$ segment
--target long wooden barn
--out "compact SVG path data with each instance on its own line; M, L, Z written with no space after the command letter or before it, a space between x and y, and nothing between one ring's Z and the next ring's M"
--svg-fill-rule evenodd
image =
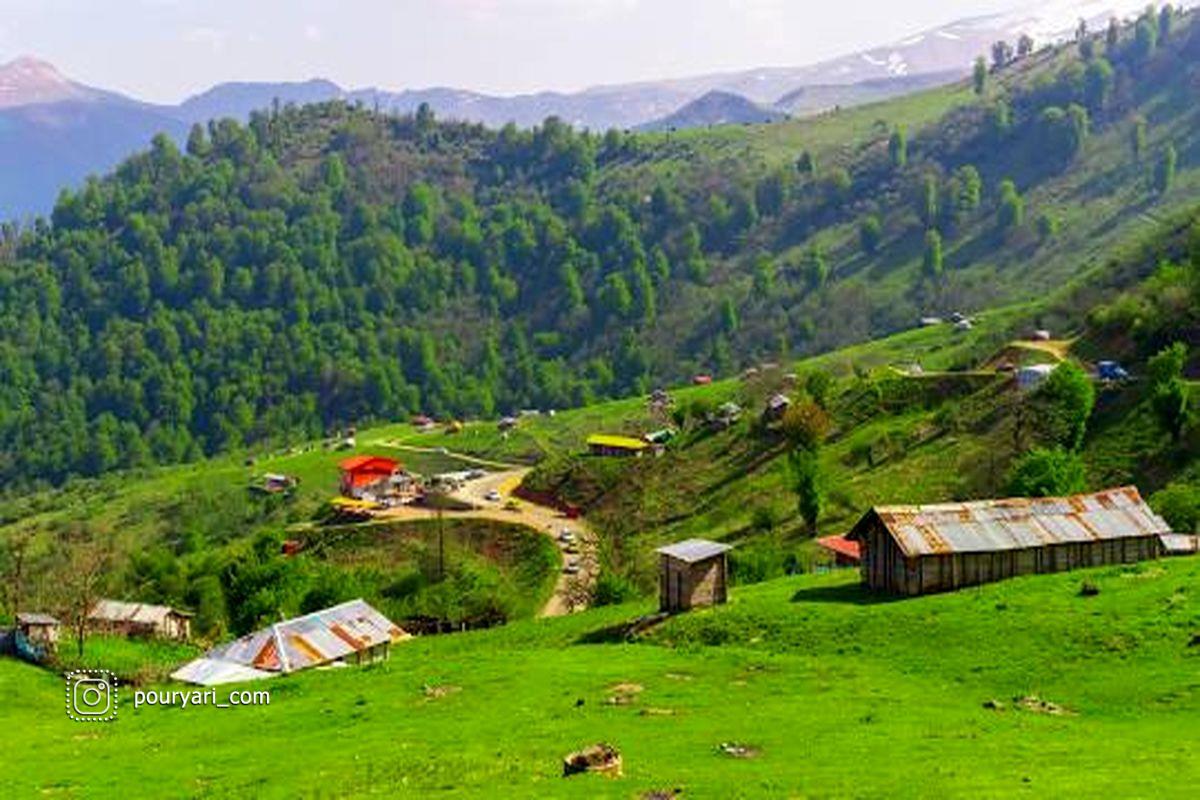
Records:
M847 538L860 543L862 550L861 566L864 583L875 590L905 595L919 595L1001 580L1015 576L1153 559L1163 554L1162 536L1170 534L1169 526L1145 504L1136 488L1127 487L1062 498L1021 498L915 506L903 505L875 507L856 524Z

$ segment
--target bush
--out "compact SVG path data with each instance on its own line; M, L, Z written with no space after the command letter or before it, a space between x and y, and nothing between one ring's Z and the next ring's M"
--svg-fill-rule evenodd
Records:
M1086 483L1083 462L1077 454L1059 448L1049 449L1035 449L1027 453L1014 463L1008 477L1008 493L1013 496L1037 497L1062 496L1086 491Z
M639 595L636 585L626 577L605 569L598 578L593 593L592 602L594 606L618 605L636 599Z
M778 543L770 539L763 538L742 545L729 553L730 579L737 584L748 584L761 582L780 576L784 573L784 557Z
M1149 498L1150 505L1162 516L1176 533L1191 533L1200 532L1200 486L1183 483L1172 483Z

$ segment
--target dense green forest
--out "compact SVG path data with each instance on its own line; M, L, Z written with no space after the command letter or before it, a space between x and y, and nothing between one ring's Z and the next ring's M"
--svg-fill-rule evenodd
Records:
M1200 67L1200 30L1191 17L1165 13L1108 34L1018 58L1001 49L970 85L929 97L948 99L919 129L888 121L919 97L878 106L865 136L824 145L821 130L837 130L839 118L680 135L577 132L553 118L531 131L440 122L425 110L403 118L337 103L257 112L245 126L226 119L193 129L183 152L165 136L107 176L61 197L50 219L23 230L7 227L0 242L0 481L54 481L126 467L173 462L271 441L308 439L330 428L415 414L488 416L524 407L566 407L647 390L657 382L830 348L911 326L920 315L1028 298L1070 279L1129 226L1188 195L1200 157L1195 89Z

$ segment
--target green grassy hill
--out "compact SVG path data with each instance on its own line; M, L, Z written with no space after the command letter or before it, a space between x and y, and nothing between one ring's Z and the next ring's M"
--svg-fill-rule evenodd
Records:
M942 596L883 603L862 593L852 572L784 579L736 590L728 606L675 619L634 644L620 642L619 626L648 608L623 606L459 636L428 637L395 647L390 662L377 666L301 674L255 686L273 691L269 708L134 709L126 688L116 723L84 725L65 718L61 678L12 661L0 661L0 680L10 732L5 738L6 790L21 796L126 797L132 785L144 796L362 797L389 794L474 796L638 797L677 789L694 798L785 796L993 797L1088 795L1190 797L1200 772L1194 745L1200 701L1195 674L1200 564L1180 561L1026 578ZM625 761L623 778L560 777L563 755L599 740L617 746ZM1080 596L1082 580L1096 584L1099 596Z

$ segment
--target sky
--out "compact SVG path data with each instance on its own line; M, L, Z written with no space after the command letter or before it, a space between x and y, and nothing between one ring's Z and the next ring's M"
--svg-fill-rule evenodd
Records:
M177 102L216 83L231 80L298 80L324 76L348 88L372 86L393 90L444 85L504 95L541 90L575 90L594 85L676 77L765 66L798 66L900 39L912 33L957 19L1024 5L1014 0L576 0L149 0L0 0L0 63L24 54L44 58L78 81L157 102Z

